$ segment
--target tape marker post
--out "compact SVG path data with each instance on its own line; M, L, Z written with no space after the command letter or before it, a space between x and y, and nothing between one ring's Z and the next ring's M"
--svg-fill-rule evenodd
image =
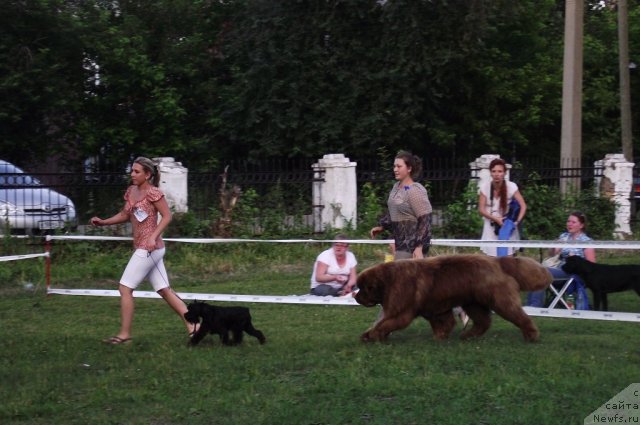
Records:
M497 246L504 246L528 248L543 248L572 247L606 249L621 249L636 250L640 249L640 241L601 241L579 242L562 242L554 240L540 241L494 241L443 239L434 239L430 243L435 246L466 247ZM182 299L215 301L324 305L358 305L354 298L349 296L341 297L321 297L309 295L290 295L286 296L270 295L245 295L225 294L177 293ZM524 307L525 312L530 316L595 320L635 322L640 322L640 313L608 312ZM255 239L189 238L164 238L168 242L197 243L211 244L216 243L330 243L336 240L302 239L270 240ZM48 288L47 294L95 296L119 296L119 292L114 290L70 289ZM131 241L132 237L90 236L47 236L47 240L89 240L112 241ZM393 244L393 240L354 240L339 241L354 244ZM138 298L161 298L156 292L136 291L133 295ZM33 255L43 256L49 253Z

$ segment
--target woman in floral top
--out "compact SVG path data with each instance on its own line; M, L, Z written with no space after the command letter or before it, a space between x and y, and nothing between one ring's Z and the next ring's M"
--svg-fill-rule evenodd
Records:
M124 194L125 204L122 210L110 218L104 219L93 217L89 222L95 226L102 226L118 224L129 221L132 226L134 252L120 280L119 289L121 297L121 327L117 334L105 340L106 343L116 345L130 342L134 308L133 292L144 279L148 279L155 290L183 320L189 332L193 333L195 326L184 319L187 308L185 304L170 287L168 277L163 260L165 248L161 235L171 221L172 215L162 191L157 187L160 180L160 174L156 164L148 158L138 156L133 163L131 171L132 184Z

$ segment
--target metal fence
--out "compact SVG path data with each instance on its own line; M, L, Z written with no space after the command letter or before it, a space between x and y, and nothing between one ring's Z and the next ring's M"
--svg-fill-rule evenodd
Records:
M229 163L227 185L239 185L245 195L251 190L261 201L260 207L271 208L270 202L278 203L287 214L306 215L312 213L312 183L314 179L314 172L311 165L318 161L314 159L292 160L267 160L257 163L238 161ZM113 215L124 205L123 195L130 178L126 173L38 173L31 175L39 180L43 186L67 196L74 202L78 224L86 224L94 214L103 217ZM424 163L423 178L419 180L427 185L434 208L442 208L458 198L465 190L472 177L472 171L467 163L442 160L432 160ZM562 178L580 179L584 188L592 185L595 177L602 174L602 169L593 167L560 168L536 164L532 166L520 165L511 170L511 179L524 187L533 178L539 183L557 187ZM197 219L208 219L219 206L219 192L221 181L221 172L188 172L188 194L189 210ZM383 203L390 186L395 182L390 166L376 159L353 159L358 165L356 169L359 195L365 183L370 183L379 193ZM0 180L0 194L10 191L28 191L32 187L5 180ZM0 211L4 216L17 213L6 209ZM297 211L285 211L293 207Z

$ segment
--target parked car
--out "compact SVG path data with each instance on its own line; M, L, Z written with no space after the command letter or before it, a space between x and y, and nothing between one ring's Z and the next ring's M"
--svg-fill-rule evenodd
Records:
M77 217L74 203L66 196L46 187L37 179L27 174L21 169L6 161L0 160L0 232L3 232L7 225L12 233L22 233L36 235L58 229L75 229L77 225Z

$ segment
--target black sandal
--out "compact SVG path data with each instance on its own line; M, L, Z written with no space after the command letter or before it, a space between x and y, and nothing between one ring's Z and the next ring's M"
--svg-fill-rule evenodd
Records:
M130 343L132 340L132 338L121 338L117 336L113 336L109 338L102 341L105 343L111 345L120 345Z

